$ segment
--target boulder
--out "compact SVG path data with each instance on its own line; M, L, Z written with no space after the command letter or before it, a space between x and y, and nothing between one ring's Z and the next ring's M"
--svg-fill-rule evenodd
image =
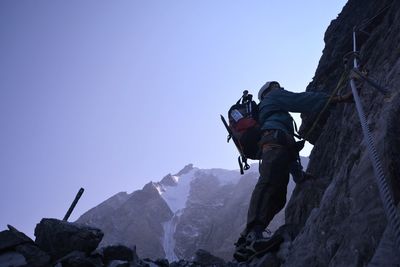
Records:
M54 260L59 259L73 251L80 251L88 254L96 249L103 236L103 232L101 230L87 226L81 225L76 223L72 223L55 219L49 219L45 218L35 227L35 236L36 238L35 243L42 249L48 253Z

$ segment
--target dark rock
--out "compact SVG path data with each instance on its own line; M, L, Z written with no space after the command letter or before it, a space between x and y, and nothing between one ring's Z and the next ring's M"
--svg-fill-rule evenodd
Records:
M11 248L13 248L19 245L29 243L33 243L33 240L31 239L23 233L18 231L18 230L13 227L9 225L8 226L9 230L5 230L1 232L0 233L0 251L7 250Z
M169 267L170 265L169 266L169 261L166 259L157 259L154 263L161 267Z
M293 241L298 234L300 230L300 226L295 224L287 224L283 225L279 228L277 230L274 234L275 235L279 235L283 237L284 241Z
M98 267L103 266L103 265L100 259L96 258L88 257L84 252L80 251L73 251L58 261L62 264L62 267Z
M275 254L269 253L267 254L255 262L255 267L277 267L281 266L281 262L280 261Z
M172 262L170 265L170 267L206 267L199 264L200 263L186 261L184 260L180 260L176 262Z
M114 260L127 261L132 261L137 258L136 254L134 258L134 252L133 250L125 246L121 245L115 245L113 246L109 246L105 247L102 251L104 259L105 262L109 262Z
M81 251L89 254L91 252L97 247L103 237L103 233L98 229L74 223L70 223L65 221L61 221L56 219L42 219L35 229L36 243L39 247L50 254L53 259L58 259L73 251Z
M51 259L49 255L43 251L38 247L32 243L26 243L24 244L18 245L15 249L15 251L22 254L26 259L29 266L34 267L38 267L49 266Z
M108 265L107 263L107 267L131 267L131 264L129 262L125 261L118 260L115 260L111 261Z
M8 225L9 230L7 230L0 232L0 251L9 250L15 251L18 255L19 254L23 255L25 260L29 266L35 267L48 266L50 259L49 255L48 255L35 245L32 239L31 239L23 233L18 231L17 229L10 225Z
M221 266L225 266L225 261L222 259L215 256L204 250L200 249L198 251L197 249L194 259L194 261L202 266L216 266L214 267Z
M373 256L369 264L367 265L370 267L389 266L393 266L394 261L395 262L400 263L400 256L398 248L396 246L395 241L395 237L393 234L391 227L388 226L385 231Z
M0 253L0 266L5 267L22 266L26 266L27 263L25 258L22 254L12 251L8 251L6 252Z
M123 261L116 260L112 261L108 264L104 266L111 267L121 267L121 266L125 267L129 267L129 263L124 261Z

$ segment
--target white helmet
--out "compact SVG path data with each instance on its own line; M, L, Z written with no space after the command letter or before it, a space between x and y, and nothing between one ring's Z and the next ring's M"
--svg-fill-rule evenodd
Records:
M260 89L258 93L258 98L260 102L263 99L261 98L265 91L269 89L271 85L275 83L279 85L280 86L278 82L274 81L269 81L265 83Z

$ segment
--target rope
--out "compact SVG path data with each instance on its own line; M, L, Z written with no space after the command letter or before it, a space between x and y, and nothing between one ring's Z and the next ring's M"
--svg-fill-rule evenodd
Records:
M312 126L311 127L304 136L303 140L304 139L307 140L309 136L314 130L323 114L329 106L330 105L333 98L337 93L341 87L348 73L347 71L344 71L341 76L341 77L338 82L336 87L333 91L325 105L318 114Z

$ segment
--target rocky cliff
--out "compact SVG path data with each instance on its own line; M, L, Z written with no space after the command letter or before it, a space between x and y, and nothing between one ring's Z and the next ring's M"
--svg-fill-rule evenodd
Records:
M398 266L399 262L398 253L393 253L393 246L376 183L354 104L337 104L323 119L310 138L315 145L310 157L308 171L319 179L313 181L309 181L296 187L286 211L286 222L301 225L302 230L293 243L284 262L284 266L365 266L369 264L379 266ZM337 18L330 25L325 34L325 47L313 80L308 86L307 91L321 91L330 94L336 86L344 69L343 58L347 52L352 51L352 33L353 27L364 23L363 33L358 33L358 46L362 68L368 72L368 76L390 91L390 96L386 97L366 83L359 83L361 99L379 154L383 161L386 176L392 186L393 193L397 204L399 198L400 166L400 125L398 117L400 113L400 51L399 47L400 37L400 1L385 0L379 1L350 0ZM312 122L312 118L303 114L305 120L302 126L303 132L307 132ZM342 86L341 93L348 91L350 87ZM387 255L382 258L381 253Z

